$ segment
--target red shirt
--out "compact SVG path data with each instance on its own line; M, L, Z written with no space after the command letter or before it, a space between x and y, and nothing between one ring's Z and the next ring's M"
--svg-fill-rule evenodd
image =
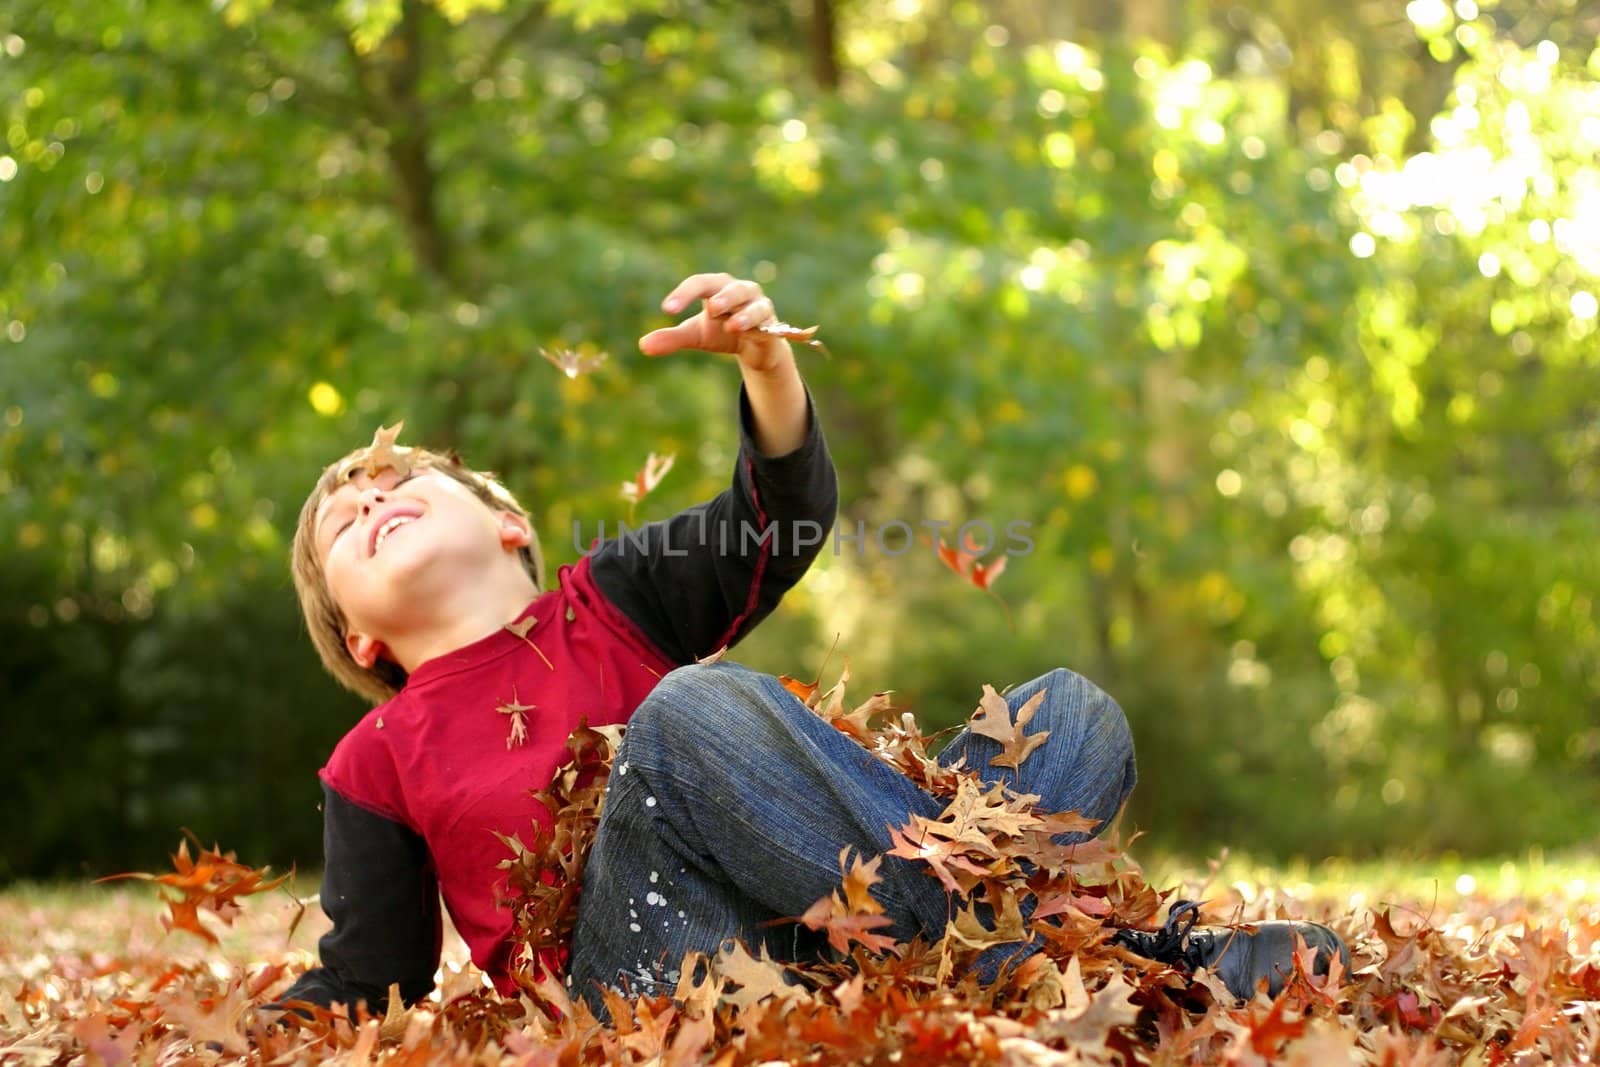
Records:
M505 629L417 667L399 694L372 710L343 738L320 774L326 784L356 805L408 827L424 839L432 856L442 898L476 965L507 993L512 912L498 902L506 895L505 873L498 869L510 852L494 834L537 822L549 828L553 817L529 792L550 782L566 756L565 741L582 719L592 726L623 723L673 663L595 588L587 557L559 571L560 587L536 598L518 619L536 618L524 639ZM523 714L527 738L511 745L512 717L498 708L516 703L533 706Z

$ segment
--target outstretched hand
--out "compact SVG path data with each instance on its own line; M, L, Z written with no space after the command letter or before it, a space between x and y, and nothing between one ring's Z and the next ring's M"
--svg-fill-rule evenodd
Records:
M744 370L773 371L793 358L787 342L755 328L777 320L773 304L755 281L736 279L725 273L695 274L683 280L662 301L662 310L674 314L700 300L705 302L697 313L674 326L653 330L639 339L640 350L648 356L663 356L686 349L735 354Z

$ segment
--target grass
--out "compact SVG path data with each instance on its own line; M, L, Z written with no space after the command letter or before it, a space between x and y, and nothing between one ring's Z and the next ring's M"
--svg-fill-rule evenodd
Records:
M1274 864L1244 855L1223 855L1214 873L1208 873L1211 862L1161 855L1141 857L1150 883L1160 887L1182 883L1198 895L1226 888L1249 900L1260 892L1275 892L1297 900L1345 903L1354 908L1393 905L1411 908L1435 906L1446 911L1467 900L1523 900L1562 913L1600 901L1600 854L1573 853L1547 856L1537 847L1522 856L1468 859L1450 855L1434 857L1395 856L1367 860L1331 859Z
M1228 901L1248 905L1265 896L1322 910L1395 908L1425 914L1454 912L1470 902L1522 901L1534 912L1558 921L1600 901L1600 854L1545 855L1535 848L1522 856L1480 860L1455 857L1395 857L1356 861L1341 859L1275 864L1235 853L1208 861L1162 854L1139 855L1152 886L1182 889L1178 896L1210 900L1225 910ZM282 890L248 900L233 927L215 927L221 943L216 949L187 934L164 932L155 887L139 883L96 884L87 882L17 883L0 891L0 955L13 957L73 945L81 949L117 955L159 947L176 958L224 957L237 963L315 952L316 941L330 926L314 899L319 878L302 873L293 883L294 895ZM446 959L466 960L464 947L447 928ZM295 930L296 896L308 902Z

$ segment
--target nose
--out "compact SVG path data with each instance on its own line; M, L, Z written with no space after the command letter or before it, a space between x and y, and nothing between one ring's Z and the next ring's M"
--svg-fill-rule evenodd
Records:
M376 507L382 504L386 499L386 492L381 488L374 486L370 486L361 491L358 497L358 506L360 513L364 516L368 514Z

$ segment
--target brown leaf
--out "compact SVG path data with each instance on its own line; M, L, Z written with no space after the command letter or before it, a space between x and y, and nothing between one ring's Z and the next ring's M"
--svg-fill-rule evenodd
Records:
M734 942L731 946L717 955L714 965L721 977L739 987L735 990L724 989L721 1000L741 1010L769 998L775 998L781 1001L792 1001L805 997L805 990L783 982L784 968L773 960L763 945L759 959L751 956L741 942Z
M209 1042L219 1045L223 1052L243 1056L250 1051L243 1023L245 1014L252 1007L241 981L234 981L221 997L195 997L182 990L174 991L160 1003L164 1021L181 1028L197 1046Z
M391 427L379 427L375 433L371 444L354 458L340 473L341 480L347 480L356 470L375 478L384 469L392 469L400 478L409 475L413 469L409 456L413 449L395 446L397 438L404 425L402 421Z
M510 716L510 730L507 742L507 749L520 746L526 741L527 735L525 713L536 709L536 705L519 703L515 687L513 687L512 701L496 705L496 712Z
M1014 722L1008 703L990 686L985 684L979 707L969 719L969 727L973 733L993 739L1002 746L1002 752L989 761L991 766L1020 768L1022 762L1047 740L1050 732L1046 730L1029 735L1023 731L1047 695L1047 691L1042 689L1017 709Z
M892 925L892 920L883 915L883 906L870 894L870 887L883 880L877 873L882 861L881 855L865 862L858 856L847 866L850 850L847 846L840 851L839 860L843 876L842 891L817 900L798 920L808 928L826 932L830 944L841 953L848 953L852 941L874 952L889 951L896 943L894 938L871 931Z
M553 664L537 645L528 637L528 633L539 621L531 614L516 622L506 624L504 628L525 642L539 657L549 669L554 669Z

